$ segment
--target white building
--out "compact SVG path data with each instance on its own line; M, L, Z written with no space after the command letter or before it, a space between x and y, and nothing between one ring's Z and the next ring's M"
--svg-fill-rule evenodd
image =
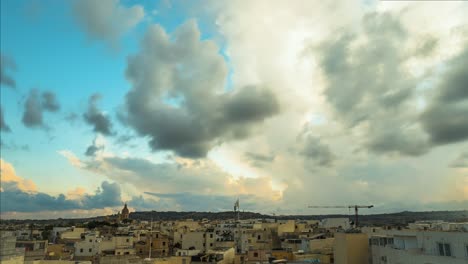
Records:
M84 240L75 243L75 256L82 257L86 256L87 257L94 256L100 253L101 253L100 245L102 241L102 238L98 237L98 233L86 233L85 236Z
M319 227L327 229L338 228L344 229L345 230L350 228L351 227L350 222L348 218L325 218L320 222Z
M393 229L388 230L384 229L380 229L369 233L371 249L372 264L407 264L468 264L468 232L453 232L428 230L404 229L403 230Z

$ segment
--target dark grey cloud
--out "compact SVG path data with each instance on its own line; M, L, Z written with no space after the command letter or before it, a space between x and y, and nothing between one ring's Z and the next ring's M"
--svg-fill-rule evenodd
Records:
M418 156L427 153L429 150L429 146L425 137L421 135L420 131L403 131L399 130L398 133L394 133L394 131L382 131L378 133L374 133L373 137L368 142L366 146L375 153L383 153L394 152L411 156Z
M302 146L298 153L306 158L306 162L311 161L316 165L321 166L329 166L333 165L334 160L335 161L336 157L330 149L328 145L323 142L320 138L309 135L305 139L302 143L301 141Z
M466 49L447 64L449 68L436 88L437 94L430 103L425 111L421 116L421 121L426 132L430 135L430 139L433 145L439 145L460 142L468 139L468 50Z
M104 148L104 146L100 145L98 145L97 140L97 138L95 138L90 146L86 149L85 154L87 156L95 156L97 152L103 150Z
M31 89L26 99L24 106L24 111L22 121L24 125L30 128L41 127L45 127L43 119L43 111L53 112L57 112L59 110L60 106L58 102L54 93L49 91L43 92L42 94L36 89Z
M153 150L170 150L182 156L195 158L202 157L214 146L226 141L246 138L258 124L279 112L279 104L274 94L266 87L259 85L246 86L230 92L224 92L227 75L227 66L215 43L211 41L201 41L198 27L193 20L179 27L171 37L160 26L154 25L149 27L141 43L140 53L128 57L127 77L132 84L132 88L126 97L126 111L125 123L131 126L141 135L150 137L150 145Z
M86 157L87 156L95 156L95 153L100 150L100 148L94 145L89 145L85 152Z
M431 55L437 48L439 44L439 40L436 38L432 36L427 36L423 38L422 37L419 44L416 50L414 55L417 56L425 57Z
M121 197L121 193L119 185L115 183L111 183L104 181L95 193L91 195L86 194L81 199L77 200L68 199L64 194L60 194L57 196L52 196L48 194L40 192L25 192L19 189L16 183L6 182L2 182L3 191L1 193L2 198L0 202L2 212L34 212L55 210L59 211L63 210L84 209L100 209L100 208L117 206L122 204Z
M272 202L253 195L241 195L237 196L221 195L215 195L183 192L181 193L161 193L145 192L145 194L151 195L160 198L164 202L181 211L231 211L236 200L239 198L241 210L252 211L259 211L259 204L271 208Z
M73 113L70 113L65 116L65 120L71 123L72 124L79 119L79 115L75 113L71 112Z
M169 207L161 206L161 202L150 198L146 198L142 196L144 195L138 195L140 196L135 196L129 201L127 201L127 204L139 211L162 210L167 209Z
M467 151L460 153L460 154L457 159L454 160L450 165L450 167L457 168L468 168L468 151Z
M4 118L3 109L4 108L0 107L0 131L6 132L10 132L11 130L9 126L7 124Z
M244 156L248 161L251 165L258 167L262 167L266 164L272 163L274 161L275 157L275 155L273 154L265 154L250 152L246 152L245 151Z
M143 7L139 5L135 5L131 7L126 7L120 4L118 0L102 0L98 1L90 0L75 0L73 3L73 13L78 24L91 39L102 40L106 42L110 46L114 48L118 46L117 42L123 35L125 33L138 24L144 17L144 11Z
M8 142L0 141L0 147L3 149L8 149L12 151L28 151L30 150L30 146L27 144L19 145L12 141Z
M93 126L93 131L100 133L104 135L112 135L112 124L109 117L105 115L102 111L97 108L97 103L101 98L101 94L93 94L89 99L87 112L82 115L84 119L89 125Z
M415 91L417 86L421 79L409 75L405 67L405 63L410 57L402 47L409 39L408 33L400 22L398 17L387 13L381 14L368 14L363 18L361 36L352 30L343 30L338 36L321 47L321 65L328 83L324 93L327 100L333 108L337 117L350 129L360 126L364 133L364 146L370 151L381 154L390 153L417 156L426 153L430 148L427 136L419 121L414 105ZM410 56L419 56L418 52L430 52L430 47L422 45ZM366 40L364 44L359 44L358 38ZM434 46L437 42L433 42L427 46Z
M10 57L0 53L0 84L13 88L16 88L16 82L12 76L10 74L15 71L17 69L15 61Z
M34 90L31 90L25 102L24 107L24 111L22 119L23 124L28 127L30 128L37 127L41 127L44 125L43 122L43 111L40 99L38 90L32 89Z
M43 109L52 112L57 112L60 108L59 102L58 102L55 94L49 91L45 91L47 92L42 93L42 105Z

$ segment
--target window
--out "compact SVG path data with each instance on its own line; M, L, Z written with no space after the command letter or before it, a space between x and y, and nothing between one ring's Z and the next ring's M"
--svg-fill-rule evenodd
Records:
M213 234L210 234L210 238L213 238Z
M258 252L254 252L254 254L253 254L256 259L258 256Z
M451 256L451 251L450 244L446 243L437 243L438 247L439 255L442 256Z
M84 251L82 247L80 250L80 253L84 253L82 252Z
M91 244L92 240L92 239L90 239L89 241Z
M162 242L162 245L165 246L166 244L166 242Z
M210 247L214 246L213 245L213 243L210 243Z
M87 251L92 252L92 248L88 248L90 249Z
M129 239L126 239L126 242L129 242Z
M394 239L392 238L388 238L387 242L389 243L387 244L393 245L394 243Z
M186 264L186 259L182 259L182 264Z
M261 239L261 235L258 235L257 238L257 240L260 240Z

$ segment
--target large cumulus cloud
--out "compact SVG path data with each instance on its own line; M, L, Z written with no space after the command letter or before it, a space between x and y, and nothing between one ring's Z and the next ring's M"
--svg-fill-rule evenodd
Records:
M398 16L387 13L373 13L364 16L361 25L362 30L358 33L353 30L345 30L335 39L326 43L322 50L321 66L327 78L327 85L324 95L342 122L350 129L359 129L367 136L363 143L369 150L379 153L397 153L405 155L420 155L426 153L429 149L426 135L418 121L417 110L415 102L415 92L419 79L410 73L404 65L411 56L406 55L404 47L409 40L407 29L401 24Z
M436 94L429 104L426 110L421 116L421 121L424 127L425 131L429 134L432 145L439 145L460 142L468 139L468 47L460 54L447 63L448 70L444 74L441 80L436 87Z
M190 21L179 27L170 37L159 25L150 25L142 41L140 53L128 57L127 77L132 84L132 88L126 97L127 121L139 134L150 137L150 145L153 150L171 150L182 156L191 157L203 157L214 145L230 140L246 138L258 124L279 112L279 104L275 96L268 88L261 85L251 85L226 91L227 66L214 41L200 40L200 31L194 21Z

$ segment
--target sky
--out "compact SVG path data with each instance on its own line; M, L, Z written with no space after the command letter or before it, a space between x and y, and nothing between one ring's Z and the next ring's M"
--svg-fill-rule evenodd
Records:
M114 214L127 203L131 211L230 211L238 198L241 210L273 214L348 214L348 209L311 209L308 205L375 205L364 213L383 213L405 211L468 210L468 17L468 1L386 1L364 0L314 1L256 1L96 0L1 0L0 76L1 110L0 116L1 162L0 216L4 219L83 217Z

